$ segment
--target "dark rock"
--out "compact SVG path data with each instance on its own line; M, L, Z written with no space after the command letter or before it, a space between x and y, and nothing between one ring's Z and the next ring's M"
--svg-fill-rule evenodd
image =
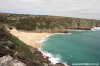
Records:
M8 54L12 56L15 54L12 52L12 51L1 44L0 47L0 57L5 56L3 55L8 55Z
M11 49L15 49L16 45L17 44L11 43L4 43L2 44L10 48Z
M49 57L44 57L44 55L36 48L32 48L34 47L29 46L30 51L36 56L44 61L48 63L52 63L49 61Z
M13 28L9 27L10 30L13 30L11 29Z
M61 63L57 63L53 66L65 66L65 65Z
M5 24L13 26L19 30L31 31L41 33L45 32L50 33L68 33L67 29L83 30L90 30L90 28L95 27L100 27L100 20L86 19L79 18L63 17L52 16L38 15L34 15L18 14L14 14L4 13L0 13L0 24ZM28 50L27 48L18 46L17 45L16 52L17 50L16 59L24 63L28 66L43 66L43 63L46 66L64 66L64 64L60 63L54 64L56 65L51 64L51 63L48 59L50 58L48 57L44 58L43 54L35 48L29 47L30 51L29 52L32 52L30 53L27 53L27 51L25 51L26 49ZM13 40L14 37L13 37L5 32L6 31L1 28L0 29L0 41L1 39L1 37L3 41L5 38L5 40L9 38L9 40ZM12 51L1 45L0 46L0 57L1 57L8 54L13 55L15 55L12 52ZM16 45L12 43L7 42L7 41L2 43L2 42L1 40L0 43L3 44L11 49L15 49ZM10 31L12 28L13 27L9 27ZM36 61L36 59L40 60L41 61ZM32 53L33 55L33 56L31 55L30 54ZM33 58L34 55L35 59L33 59ZM5 34L2 34L3 33Z

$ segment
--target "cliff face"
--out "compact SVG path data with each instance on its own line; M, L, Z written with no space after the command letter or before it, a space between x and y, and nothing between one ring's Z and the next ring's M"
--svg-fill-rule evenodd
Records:
M38 49L32 47L27 45L21 41L16 37L11 34L4 28L0 28L0 66L65 66L65 65L61 63L53 64L49 61L49 57L44 57L44 55L39 51L38 50Z
M58 31L63 32L68 32L66 31L64 30L66 29L77 29L88 30L92 27L100 27L100 20L85 19L77 18L63 17L51 16L47 16L43 15L45 16L41 15L32 15L18 14L12 14L4 13L0 13L0 23L3 23L8 24L14 26L18 29L21 30L32 30L36 32L54 32L52 33L56 32L60 32Z
M17 38L10 34L9 32L5 31L4 26L1 26L7 24L9 28L9 29L13 29L10 27L15 27L20 30L24 30L38 32L42 32L57 33L57 32L64 33L69 32L65 29L75 29L88 30L92 27L100 27L100 20L85 19L75 18L64 17L50 16L31 15L17 14L1 13L0 14L0 62L1 66L5 66L10 65L15 66L18 64L22 66L27 66L25 65L30 66L65 66L62 63L52 64L51 63L48 59L48 57L44 58L43 54L35 48L30 47L32 46L27 46L26 44L22 42ZM12 64L16 64L16 65L12 65ZM9 55L11 56L8 56Z

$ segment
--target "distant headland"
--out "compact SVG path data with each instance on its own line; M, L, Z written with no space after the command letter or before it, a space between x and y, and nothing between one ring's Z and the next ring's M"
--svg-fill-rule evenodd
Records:
M40 48L40 45L35 41L41 40L41 38L46 36L46 34L53 33L68 33L68 30L66 29L79 30L89 30L94 27L100 27L100 20L88 19L77 18L67 17L52 16L44 15L36 15L22 14L18 14L4 13L0 13L0 62L1 66L8 65L8 64L13 66L17 65L19 63L18 65L24 66L55 66L65 66L64 64L60 63L53 64L50 62L53 62L49 60L49 57L45 57L37 48ZM13 64L15 64L15 65L11 65Z
M23 30L32 31L40 33L44 32L53 33L65 33L69 32L65 29L83 30L90 30L90 28L95 27L100 27L100 20L88 19L79 18L65 17L54 16L42 15L36 15L22 14L18 14L4 13L0 13L0 23L8 24L12 26L16 27L17 30Z

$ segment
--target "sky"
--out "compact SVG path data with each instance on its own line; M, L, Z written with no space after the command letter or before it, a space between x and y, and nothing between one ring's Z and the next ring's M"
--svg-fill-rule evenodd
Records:
M100 20L100 0L0 0L0 12L13 13L26 14L30 14L45 15L49 15L58 16L73 17L81 18L94 19Z

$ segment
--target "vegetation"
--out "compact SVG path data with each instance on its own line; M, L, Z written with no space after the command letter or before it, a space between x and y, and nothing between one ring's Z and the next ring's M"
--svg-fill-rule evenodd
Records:
M15 56L14 55L17 51L17 59L23 62L24 63L25 63L29 66L43 66L44 63L48 63L50 64L47 60L46 62L46 59L41 58L32 53L27 45L21 41L16 37L9 33L5 28L5 27L9 27L11 30L13 26L14 27L18 29L19 30L35 31L39 31L41 32L42 30L50 32L49 30L50 30L55 33L55 32L59 32L66 33L66 29L90 29L92 27L100 27L100 20L84 19L77 18L63 17L52 16L31 15L16 14L4 13L0 13L0 57L2 57L2 56L10 54L11 56ZM8 46L10 48L8 48L4 46ZM37 51L36 53L38 54L39 52ZM49 65L51 66L53 65Z
M9 55L13 56L15 52L15 51L16 50L8 49L4 46L0 44L0 57L4 56L5 55Z
M34 30L32 31L38 30L49 29L53 30L57 29L55 30L64 29L75 29L84 28L85 27L90 28L95 26L96 27L100 26L100 20L86 19L77 18L63 17L51 16L41 15L43 16L39 15L30 15L26 14L28 15L24 14L14 14L4 13L0 13L0 23L3 24L7 24L15 27L19 30L25 30L29 31Z
M44 65L42 63L46 63L48 62L44 61L33 54L31 53L29 48L26 44L21 41L16 37L11 34L6 30L6 31L1 28L0 29L0 44L1 42L0 47L0 57L4 56L5 55L10 54L12 57L17 50L18 56L19 57L20 57L19 61L20 59L21 61L22 57L28 59L26 58L32 59L41 63L42 64L39 66ZM5 47L4 46L5 43L9 44L9 40L10 41L16 45L17 45L17 48L9 49L11 48L8 49ZM4 41L7 40L6 42ZM23 59L22 61L24 62ZM6 53L5 54L5 52L6 52Z

